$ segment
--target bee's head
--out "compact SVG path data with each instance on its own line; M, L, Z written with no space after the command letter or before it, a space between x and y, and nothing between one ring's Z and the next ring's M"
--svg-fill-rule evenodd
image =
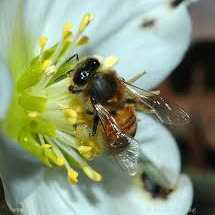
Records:
M88 82L96 72L100 65L100 63L98 59L90 57L88 57L77 65L77 69L76 67L73 74L73 81L75 85L79 86L83 86L87 84Z

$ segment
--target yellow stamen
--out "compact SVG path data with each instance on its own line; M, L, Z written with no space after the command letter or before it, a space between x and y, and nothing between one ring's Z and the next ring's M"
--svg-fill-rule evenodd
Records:
M65 117L73 124L75 124L76 123L78 119L78 115L76 111L72 109L65 109L64 112Z
M81 113L83 111L83 107L79 105L78 104L75 108L74 106L75 111L79 113Z
M44 36L41 36L39 39L39 45L42 50L44 49L48 41L48 38Z
M87 152L88 152L92 150L92 147L90 146L81 146L78 148L79 152L84 152L82 153Z
M48 66L46 70L45 69L46 75L46 77L52 76L56 71L56 66L55 65L52 65ZM47 64L48 64L48 63L47 62Z
M51 65L51 60L45 60L43 64L42 69L45 70Z
M72 34L71 31L69 35L68 33L68 35L65 39L64 37L64 44L69 43L69 45L72 41Z
M68 37L68 36L71 32L72 27L72 23L70 22L68 22L64 25L63 30L63 36L64 38Z
M38 117L39 113L35 111L30 112L28 113L28 117L33 118L34 118Z
M42 144L41 147L45 149L50 149L52 146L53 145L47 144Z
M28 138L26 137L25 136L23 140L25 140L23 141L27 143L28 142Z
M85 44L89 43L89 38L87 36L83 36L80 38L79 39L76 44L78 46L87 45Z
M79 33L82 33L93 19L94 17L94 15L92 13L88 13L84 15L80 23L79 29Z
M85 166L84 165L83 170L88 177L92 180L96 182L100 182L102 180L102 176L97 172L94 170L89 166Z
M90 146L80 146L78 149L81 155L85 157L85 158L90 160L91 159L93 158L93 154L92 149L94 149Z
M56 160L56 164L59 166L63 166L65 164L65 160L64 157L62 157L58 156Z
M78 181L78 172L77 172L71 168L68 170L68 178L70 183L72 184L76 184Z

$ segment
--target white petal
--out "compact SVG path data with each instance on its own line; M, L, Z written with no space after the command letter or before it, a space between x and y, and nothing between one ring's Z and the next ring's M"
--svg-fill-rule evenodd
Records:
M9 43L10 42L12 30L14 25L14 21L16 16L16 14L18 7L18 0L11 0L7 1L3 0L5 1L0 1L0 39L1 43L0 52L0 56L5 60L7 56Z
M47 23L48 21L47 19L52 10L53 5L57 4L54 2L56 1L48 0L40 0L35 2L34 0L27 0L23 6L24 8L24 22L26 26L27 32L31 33L31 37L33 37L34 41L34 43L36 38L37 40L42 33L44 27ZM58 3L61 4L61 2Z
M166 200L164 199L154 199L154 200L147 194L149 193L141 193L131 192L128 197L133 201L137 201L139 199L143 198L144 202L144 203L141 204L142 209L146 214L151 215L187 215L187 214L191 207L193 195L193 191L192 184L190 180L187 176L183 175L181 175L178 180L177 188L170 194ZM135 208L133 208L133 211L135 211ZM144 195L144 197L141 196Z
M38 185L41 180L41 176L43 172L43 168L40 163L31 156L26 152L22 150L18 144L11 142L4 137L0 136L1 147L0 154L0 176L2 180L4 187L5 195L8 206L12 209L19 207L19 203L29 195Z
M107 215L129 215L133 213L140 215L146 213L149 215L172 215L174 210L174 215L185 215L189 210L192 200L192 185L188 178L184 176L180 176L178 180L177 187L173 193L171 193L167 199L153 199L149 197L149 194L134 185L132 178L127 176L110 157L104 157L97 160L95 163L96 168L103 174L104 178L103 183L95 184L88 180L85 176L81 175L79 184L75 186L69 185L64 174L56 170L47 170L44 179L38 189L37 189L22 202L23 215L35 215L39 214L42 215L73 214L90 215L88 214L98 215L102 214ZM140 137L143 142L148 145L153 145L155 140L156 148L151 147L151 150L143 147L143 149L160 167L164 167L172 170L178 172L178 153L175 144L175 142L166 129L149 117L141 116L142 120L140 128L139 133L136 138ZM158 144L159 137L167 142ZM153 157L155 152L158 157L157 162ZM152 125L153 129L150 130L148 126ZM168 162L166 156L168 156Z
M0 156L0 176L2 180L4 187L7 202L10 208L18 207L18 203L29 195L38 183L39 177L40 177L41 165L37 162L29 155L20 148L20 146L7 140L0 133L0 141L1 145ZM4 118L11 100L12 86L11 80L10 78L10 74L7 67L0 61L0 119ZM13 194L16 193L16 195Z
M119 1L115 0L102 2L98 0L96 1L86 1L82 0L78 1L71 0L57 1L38 1L28 0L26 6L26 14L27 29L33 31L37 37L39 32L48 36L50 45L57 41L61 36L61 30L65 22L72 20L77 27L82 15L87 12L92 12L96 14L96 19L88 29L87 33L93 41L87 49L83 49L84 53L98 54L103 55L117 55L121 60L117 68L120 74L126 78L130 78L136 73L143 71L147 72L143 79L137 83L145 88L152 88L163 80L181 60L190 42L191 26L190 18L187 12L185 4L173 9L170 5L170 1L164 0L140 0L134 3L128 0ZM145 20L155 20L155 25L149 28L140 27ZM33 14L33 9L39 12Z
M181 169L180 160L180 156L179 151L174 139L168 130L161 124L156 120L146 114L140 113L137 118L142 122L138 124L138 128L136 138L141 144L141 149L161 170L165 172L173 184L175 183L180 173Z
M12 85L9 74L8 68L3 64L1 60L0 61L0 121L3 118L8 108L11 98L11 91Z
M166 78L167 76L181 60L190 42L191 26L190 19L185 8L182 6L174 10L165 5L161 5L154 9L144 14L144 13L137 14L133 19L126 20L115 26L115 31L113 36L107 37L96 46L96 54L107 55L113 54L121 58L117 68L119 72L124 78L129 79L137 73L146 71L146 75L136 84L146 89L153 88ZM155 25L147 28L140 27L144 20L155 20Z

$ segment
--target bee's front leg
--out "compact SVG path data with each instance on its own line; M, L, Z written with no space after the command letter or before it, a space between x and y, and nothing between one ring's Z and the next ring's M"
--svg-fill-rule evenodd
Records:
M79 88L75 87L72 85L70 86L69 87L69 92L71 92L73 94L77 94L82 92L83 90Z

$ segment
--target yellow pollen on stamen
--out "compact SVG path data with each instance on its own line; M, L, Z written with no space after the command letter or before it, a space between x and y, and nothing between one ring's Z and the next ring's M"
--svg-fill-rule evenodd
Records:
M47 78L49 76L52 76L56 71L56 66L54 65L50 65L47 67L48 68L44 70L46 74Z
M52 146L53 145L47 144L42 144L41 147L45 149L50 149Z
M79 33L82 33L93 19L94 18L94 14L90 13L88 13L84 15L80 23L79 29Z
M24 137L24 142L28 142L28 138L26 137Z
M89 43L89 38L87 36L83 36L81 37L80 37L76 44L78 46L87 45L85 44Z
M80 146L78 149L79 151L85 153L83 152L88 152L92 150L92 147L90 146Z
M51 60L45 60L42 66L42 69L45 70L51 65Z
M72 27L72 23L70 22L68 22L64 24L63 31L63 37L66 38L71 32Z
M78 183L78 172L77 172L71 168L70 168L67 173L68 175L69 182L72 184L74 184Z
M75 108L75 111L79 113L82 112L83 112L83 107L82 107L79 105L78 104Z
M76 111L72 109L65 109L64 111L64 115L69 121L70 122L73 124L75 124L76 123L78 119L78 115Z
M72 36L71 38L72 35L69 36L71 37L68 37L65 39L64 40L65 43L71 43L72 41Z
M48 38L44 36L41 36L39 39L39 45L42 50L44 49L48 41Z
M65 159L62 157L58 156L56 162L58 165L59 166L63 166L65 163Z
M88 159L92 159L93 154L92 150L94 149L90 146L80 146L79 148L78 146L78 151L79 151L81 155Z

